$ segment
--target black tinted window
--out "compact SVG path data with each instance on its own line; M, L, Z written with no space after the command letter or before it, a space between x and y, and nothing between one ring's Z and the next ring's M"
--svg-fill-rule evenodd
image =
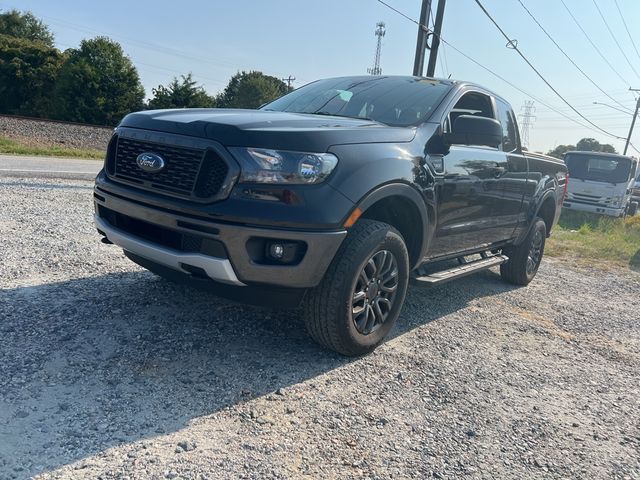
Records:
M623 183L629 180L631 172L631 160L623 157L618 158L585 153L586 154L566 154L565 161L569 171L570 178L596 181L612 183Z
M331 115L369 119L395 126L408 126L425 120L437 106L450 88L450 84L434 80L405 77L348 77L342 78L321 80L300 88L263 107L264 110Z
M502 146L502 150L506 152L513 152L517 147L517 128L513 112L509 105L498 99L496 103L498 111L500 123L501 123L503 132Z

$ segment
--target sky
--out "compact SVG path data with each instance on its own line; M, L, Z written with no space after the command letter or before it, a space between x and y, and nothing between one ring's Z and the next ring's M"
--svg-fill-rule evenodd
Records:
M138 69L148 97L153 88L189 71L212 95L222 90L232 75L240 70L257 70L280 78L295 77L294 86L298 87L319 78L366 73L373 64L376 44L375 25L380 21L387 23L381 58L383 74L412 74L417 30L416 25L375 0L185 0L176 3L141 0L80 1L74 0L0 0L0 9L30 10L50 26L60 49L77 47L82 39L104 34L119 42ZM571 18L559 0L521 0L557 43L609 98L581 74L554 45L526 12L518 0L482 0L485 7L534 66L563 97L590 121L613 135L626 138L632 115L594 102L633 109L636 101L629 87L640 88L640 30L637 26L640 15L640 0L564 0L568 8L600 50L609 64L596 51ZM529 150L546 152L559 144L574 144L583 137L592 137L603 143L610 143L622 152L624 141L576 124L562 114L588 125L544 83L514 50L506 47L507 42L473 0L447 0L441 38L486 68L477 65L447 45L440 50L436 76L472 81L483 85L509 100L516 112L520 114L525 101L533 99L536 117L529 133ZM421 0L384 0L414 20L419 18ZM631 140L640 149L640 128L639 124ZM596 7L596 2L614 35L609 33ZM631 31L632 41L628 35L617 6ZM499 75L519 89L515 88L490 72Z

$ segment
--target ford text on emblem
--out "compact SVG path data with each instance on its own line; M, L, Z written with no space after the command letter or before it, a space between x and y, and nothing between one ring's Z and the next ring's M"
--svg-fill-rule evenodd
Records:
M164 159L160 156L154 153L148 152L143 152L136 158L136 162L139 168L147 172L154 173L161 171L165 167L165 163Z

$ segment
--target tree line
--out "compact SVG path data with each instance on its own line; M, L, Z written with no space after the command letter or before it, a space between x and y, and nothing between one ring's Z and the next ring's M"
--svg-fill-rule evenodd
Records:
M609 153L618 153L612 144L602 144L594 138L583 138L574 145L569 144L567 145L558 145L547 153L547 155L562 159L565 153L569 151L589 151Z
M152 89L152 96L148 101L137 70L119 43L103 36L83 40L78 47L62 51L55 47L55 38L48 26L30 12L0 11L0 113L38 117L101 125L115 125L129 112L145 109L214 107L225 108L255 108L288 92L287 84L275 77L256 71L242 71L233 76L226 87L216 95L211 95L188 74L173 78L169 83Z

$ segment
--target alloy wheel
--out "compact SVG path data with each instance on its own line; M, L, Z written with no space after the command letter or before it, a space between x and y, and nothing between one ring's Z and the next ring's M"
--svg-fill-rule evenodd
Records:
M537 230L534 235L533 239L532 239L528 255L526 267L526 272L529 276L533 274L537 269L540 263L542 255L543 241L544 241L542 232L539 230Z
M364 335L369 335L383 325L392 309L398 288L399 274L397 261L393 253L387 250L381 250L373 254L364 265L358 276L352 295L352 320L358 332Z

